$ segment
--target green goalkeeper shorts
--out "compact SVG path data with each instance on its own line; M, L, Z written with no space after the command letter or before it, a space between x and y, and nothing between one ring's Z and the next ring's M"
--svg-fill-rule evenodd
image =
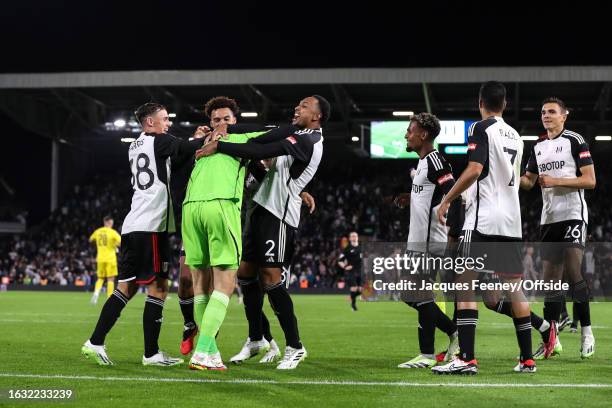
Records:
M241 230L241 218L240 209L236 203L230 200L216 199L215 200L190 202L184 204L182 211L182 238L186 256L185 263L191 267L203 269L212 266L222 266L229 269L237 269L240 261L242 245Z

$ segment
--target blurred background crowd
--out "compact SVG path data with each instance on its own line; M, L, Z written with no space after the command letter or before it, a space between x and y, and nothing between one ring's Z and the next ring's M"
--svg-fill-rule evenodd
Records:
M389 198L400 192L410 190L409 166L404 163L387 164L369 161L365 166L331 167L319 174L306 190L316 198L316 211L309 215L304 206L292 267L291 286L305 288L344 288L343 270L337 266L337 258L347 244L349 231L358 231L361 241L403 242L407 239L409 224L409 208L400 209L391 204ZM129 210L131 195L128 174L118 173L111 176L96 177L85 185L75 185L65 201L39 225L29 228L25 234L6 235L0 239L0 278L2 284L13 283L28 285L74 285L89 288L95 281L95 246L88 241L91 233L102 224L102 218L106 215L114 216L116 229L120 232L122 220ZM589 232L591 242L612 242L612 214L609 210L611 204L609 188L601 182L596 189L597 200L591 199L591 194L587 195L590 219ZM538 240L541 205L540 193L538 188L521 194L524 241L533 242ZM593 283L596 290L610 280L612 260L607 251L595 251L591 259L599 272ZM176 235L172 237L173 260L170 275L177 283L178 262L180 239ZM538 268L541 262L537 250L525 250L525 262Z

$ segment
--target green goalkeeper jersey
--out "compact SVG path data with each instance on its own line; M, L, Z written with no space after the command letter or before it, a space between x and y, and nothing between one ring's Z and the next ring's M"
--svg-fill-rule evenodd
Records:
M191 173L187 188L184 204L197 201L207 201L215 199L225 199L240 203L243 195L243 189L246 165L243 160L221 153L217 153L197 160L195 165ZM232 143L245 143L250 139L258 136L266 132L253 132L242 134L228 134L228 139L221 139Z

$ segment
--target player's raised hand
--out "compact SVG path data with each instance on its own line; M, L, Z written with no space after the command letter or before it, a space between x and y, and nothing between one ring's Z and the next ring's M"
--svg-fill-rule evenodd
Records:
M196 130L193 135L194 138L199 139L205 137L206 137L210 134L211 130L212 129L207 126L199 126Z
M227 133L227 124L223 123L224 124L219 124L213 131L211 135L211 140L213 141L217 141L221 139L221 138L226 139L228 138Z
M303 192L299 194L304 204L308 207L309 211L310 215L311 214L315 211L316 207L315 199L310 194L306 192Z
M437 216L440 222L444 225L446 225L446 215L450 206L450 202L443 200L440 204L440 205L437 211Z
M218 143L217 141L213 141L207 144L206 144L201 148L197 150L195 154L196 160L200 159L200 158L209 156L216 153L217 151L217 147Z

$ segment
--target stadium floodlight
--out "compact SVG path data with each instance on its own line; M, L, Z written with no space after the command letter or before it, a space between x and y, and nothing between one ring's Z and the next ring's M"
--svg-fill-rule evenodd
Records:
M179 124L184 127L187 127L191 125L191 122L187 121L181 121Z
M134 142L136 139L132 137L123 137L125 138L120 138L121 142L128 143Z
M599 135L595 137L596 142L597 141L612 141L612 136L608 135Z
M192 141L196 138L192 137L188 137L190 138L187 140Z
M242 112L241 115L241 117L258 117L258 113L256 112Z
M536 141L540 138L538 136L532 135L525 135L520 138L524 141Z
M351 139L353 142L357 142L361 139L357 136L352 136Z
M116 119L113 123L115 127L119 128L123 128L126 124L126 121L123 119Z
M169 113L169 117L172 118L174 118L178 115L175 113Z
M393 111L393 116L413 116L414 114L414 112L412 111Z

